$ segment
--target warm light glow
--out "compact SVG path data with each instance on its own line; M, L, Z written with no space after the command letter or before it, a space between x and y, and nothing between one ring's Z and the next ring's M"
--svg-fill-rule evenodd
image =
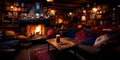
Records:
M45 28L44 24L39 24L37 25L27 25L27 36L32 36L30 35L36 34L45 35Z
M82 28L82 25L77 25L78 28Z
M37 33L41 34L41 27L42 26L38 25L35 30L35 33Z
M14 7L13 11L18 11L18 8L16 7ZM13 8L13 7L12 6L12 8Z
M41 17L45 16L41 13L40 16Z
M60 34L56 34L56 38L60 37Z
M86 10L83 10L83 13L86 13Z
M47 2L53 2L55 0L47 0Z
M51 13L49 14L54 16L55 14L55 10L51 10L50 12Z
M27 13L24 13L25 16L27 16Z
M74 14L75 13L69 12L68 16L72 18L73 18Z
M97 8L93 8L92 10L93 12L97 12Z
M82 16L81 20L84 21L86 21L86 16Z
M72 15L72 12L70 12L69 15Z
M56 11L52 10L50 11L53 13Z
M15 7L13 6L9 7L13 9Z
M58 18L58 23L62 23L63 21L63 19L62 18Z
M37 14L36 12L36 18L39 18L40 17L38 12Z
M99 12L102 13L102 11Z

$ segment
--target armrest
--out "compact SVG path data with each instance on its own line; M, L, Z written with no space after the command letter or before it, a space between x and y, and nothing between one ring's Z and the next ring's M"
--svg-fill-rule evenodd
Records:
M118 40L110 40L106 41L106 42L102 44L100 48L103 49L110 49L117 46L120 46L120 41Z
M118 40L108 40L106 43L111 46L113 46L120 45L120 41Z
M120 41L118 40L111 40L107 41L107 43L120 43Z
M2 53L13 52L17 50L15 49L0 49L0 53Z

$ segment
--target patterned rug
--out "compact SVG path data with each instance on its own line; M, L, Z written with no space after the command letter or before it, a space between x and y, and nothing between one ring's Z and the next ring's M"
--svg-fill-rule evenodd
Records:
M48 53L48 48L44 48L40 49L34 50L30 52L30 60L53 60L49 54Z
M68 50L66 51L59 51L52 47L50 47L51 50L48 54L48 48L37 49L30 52L30 60L81 60L73 54L71 54Z

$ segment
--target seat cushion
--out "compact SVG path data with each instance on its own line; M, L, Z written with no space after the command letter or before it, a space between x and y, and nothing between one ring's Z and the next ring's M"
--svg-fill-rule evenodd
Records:
M15 47L20 44L20 41L18 40L10 40L12 41L7 41L0 43L0 48L10 48Z
M85 51L86 52L93 54L98 54L98 53L100 50L101 49L96 47L84 45L78 45L78 48Z
M28 37L24 35L18 35L18 39L23 40L28 39Z
M14 31L8 30L5 31L5 36L8 37L14 37L16 35Z

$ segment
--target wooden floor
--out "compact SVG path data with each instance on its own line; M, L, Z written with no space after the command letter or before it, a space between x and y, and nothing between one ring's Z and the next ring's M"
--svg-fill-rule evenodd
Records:
M30 60L29 52L36 49L40 49L44 47L48 47L47 46L46 42L45 44L41 44L33 45L32 46L21 49L15 56L13 60Z
M13 60L30 60L30 55L29 57L30 53L29 55L30 51L32 51L37 49L41 49L44 48L48 46L47 43L43 43L45 44L41 44L33 45L31 46L20 50L15 56ZM59 60L58 58L57 60ZM63 57L63 59L64 59L64 58ZM9 59L8 58L8 60L9 60ZM80 58L80 60L81 60L81 59ZM83 60L84 60L84 59L83 58Z

